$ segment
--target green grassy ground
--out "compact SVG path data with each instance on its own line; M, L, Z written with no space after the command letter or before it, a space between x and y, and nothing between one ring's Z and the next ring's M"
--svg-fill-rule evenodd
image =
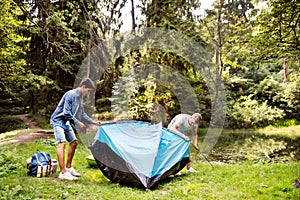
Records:
M297 141L298 136L291 137L287 134L279 137L261 136L250 137L253 133L244 134L231 132L224 132L221 137L214 151L221 151L222 147L227 159L228 152L239 155L244 154L243 159L234 159L229 162L225 159L216 161L214 156L209 157L214 167L209 165L207 161L200 157L193 150L193 167L199 172L192 174L186 174L184 169L181 176L171 177L160 184L156 189L147 191L111 183L107 178L103 176L100 170L90 167L85 159L90 153L88 149L83 145L79 145L74 160L74 167L83 175L78 181L62 181L57 178L58 173L44 178L35 178L26 176L26 161L36 149L49 152L54 159L55 157L56 147L53 139L41 139L16 146L10 145L4 145L0 146L0 199L117 199L137 199L151 200L154 199L187 199L191 200L206 199L253 199L257 200L264 199L300 199L300 189L295 188L294 181L300 178L300 162L296 159L299 153L297 148L282 148L278 157L282 156L282 149L289 150L293 150L294 156L287 160L275 159L265 156L264 159L269 159L269 162L263 162L258 158L262 158L262 151L269 153L270 149L265 149L264 143L269 144L270 139L275 141L274 146L278 145L281 140L283 144L290 145L286 142L291 141L290 144L297 145ZM252 138L252 142L247 143L249 138ZM261 150L253 151L260 146ZM247 152L253 157L247 157Z

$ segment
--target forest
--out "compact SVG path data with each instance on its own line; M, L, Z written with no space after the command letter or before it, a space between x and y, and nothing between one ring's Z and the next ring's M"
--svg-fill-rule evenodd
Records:
M79 78L90 77L97 86L96 91L87 100L88 107L87 111L100 120L113 120L127 118L144 121L162 120L165 125L177 114L198 112L202 114L203 120L199 126L210 127L214 117L217 126L232 129L265 127L269 125L278 126L287 126L300 124L300 4L299 0L215 0L210 8L201 8L202 0L101 0L82 0L76 1L54 0L1 0L0 5L0 103L1 133L17 126L10 116L28 113L34 118L47 124L51 115L63 94L68 90L77 86Z

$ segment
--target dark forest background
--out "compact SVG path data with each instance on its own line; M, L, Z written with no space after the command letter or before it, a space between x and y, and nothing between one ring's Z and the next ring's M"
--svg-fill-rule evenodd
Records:
M66 91L73 88L80 68L94 48L109 38L117 37L125 28L135 34L144 29L157 27L179 32L191 38L208 52L217 74L222 78L226 91L226 128L255 128L269 125L280 126L296 125L300 120L300 29L300 4L298 0L271 0L267 1L233 0L215 0L212 9L200 10L201 1L197 0L113 0L82 0L76 1L52 0L0 0L0 116L4 124L11 120L4 121L7 116L28 113L33 117L47 123L59 100ZM120 85L116 84L129 70L140 68L149 62L171 67L185 77L194 90L203 119L201 126L208 127L211 117L211 97L203 77L188 60L177 54L159 49L145 49L133 50L114 60L96 83L97 87L94 100L94 106L89 108L98 114L99 120L108 120L112 118L111 97ZM174 116L180 112L180 106L175 94L169 89L149 79L141 86L133 87L128 103L130 115L135 119L149 121L151 110L148 106L160 104L166 112L166 123ZM128 18L132 21L128 28ZM87 72L87 76L92 76L91 72Z

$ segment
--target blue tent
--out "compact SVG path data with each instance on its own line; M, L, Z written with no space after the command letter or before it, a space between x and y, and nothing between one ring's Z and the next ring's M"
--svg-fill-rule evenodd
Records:
M165 178L178 172L189 162L189 142L184 140L183 138L168 130L163 128L161 124L152 125L146 122L132 121L125 121L123 122L117 122L102 124L99 129L92 143L89 147L97 163L98 167L102 172L111 182L129 186L147 189L152 189Z

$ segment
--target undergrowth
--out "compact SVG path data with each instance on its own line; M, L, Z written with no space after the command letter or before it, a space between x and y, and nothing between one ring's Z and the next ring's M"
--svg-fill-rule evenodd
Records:
M3 133L8 132L14 130L23 129L27 128L27 126L20 118L12 116L2 115L4 116L0 116L0 134Z

